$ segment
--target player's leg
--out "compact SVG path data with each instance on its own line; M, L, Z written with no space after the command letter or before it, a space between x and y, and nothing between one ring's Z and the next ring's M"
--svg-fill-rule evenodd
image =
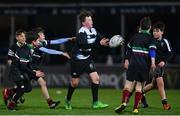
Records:
M16 82L17 88L14 94L13 95L12 99L11 100L8 104L7 106L8 110L15 110L16 104L16 103L20 97L24 94L25 88L24 81L20 80L22 81L18 81Z
M7 105L8 101L11 99L15 89L13 88L4 88L2 92L3 98L3 102L4 100L5 105Z
M65 109L70 110L72 109L70 102L73 94L75 90L79 83L80 77L80 75L84 72L85 66L84 60L82 61L77 61L71 60L70 64L71 66L71 73L72 79L71 77L70 83L68 87L68 91L66 96L65 99Z
M134 104L133 113L136 114L138 113L138 107L142 97L142 88L143 88L145 83L146 83L147 80L149 75L149 71L148 68L142 68L141 66L141 71L137 72L137 74L134 79L137 81L135 89L136 93L135 94Z
M142 97L141 101L142 105L143 108L147 108L148 106L148 105L145 95L148 91L152 90L154 86L153 82L152 82L148 84L143 88L142 93Z
M142 85L144 83L140 82L137 81L135 89L136 92L135 93L134 104L133 113L137 114L138 112L138 107L141 99Z
M171 106L167 103L167 99L164 87L164 84L163 77L160 77L156 78L156 80L158 89L162 102L163 106L165 110L170 110L171 108Z
M129 101L135 90L136 81L133 81L133 82L130 89L129 97L128 98L127 103L129 103Z
M122 99L120 104L122 104L116 108L115 111L116 113L120 113L126 108L128 100L129 100L129 97L130 91L133 85L133 81L126 80L122 94Z
M91 77L91 83L92 81L91 86L92 94L93 102L93 106L91 107L96 108L104 108L110 106L108 104L104 104L98 100L98 95L99 85L100 81L99 83L100 79L99 76L97 72L91 72L90 74L89 72L90 79Z
M79 78L79 77L75 78L71 78L71 79L68 89L67 95L65 99L65 109L70 110L72 109L72 107L70 103L71 99L75 89L78 85L80 79Z
M156 85L156 78L155 80L156 75L155 71L150 71L151 75L150 73L150 76L152 79L151 83L149 83L146 85L144 84L142 92L142 97L141 101L142 105L143 108L147 108L148 106L148 104L145 96L147 92L151 91Z
M49 94L47 87L46 82L43 78L38 78L38 80L37 81L41 88L41 91L43 96L47 102L50 109L52 109L59 105L60 101L53 101Z

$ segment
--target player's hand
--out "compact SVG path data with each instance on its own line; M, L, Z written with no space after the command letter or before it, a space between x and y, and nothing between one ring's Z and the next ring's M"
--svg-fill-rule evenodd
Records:
M128 69L129 63L128 59L125 59L124 66L125 69Z
M71 37L67 39L70 41L73 41L77 38L75 37Z
M109 46L109 39L105 38L103 38L102 40L101 38L100 44L103 46Z
M165 66L165 62L163 61L162 61L157 65L160 67L164 67Z
M43 72L39 70L34 72L36 73L36 77L43 77L41 78L45 77L45 76L44 72Z
M63 53L63 57L64 56L69 59L71 59L71 58L68 53Z

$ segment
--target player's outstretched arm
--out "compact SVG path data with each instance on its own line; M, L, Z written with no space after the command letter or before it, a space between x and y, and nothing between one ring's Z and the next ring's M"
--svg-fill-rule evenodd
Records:
M61 51L56 50L52 49L49 49L44 47L40 47L39 50L45 53L49 54L58 55L62 55L68 58L69 60L70 58L70 56L68 54Z
M61 44L65 43L69 41L75 40L75 37L70 37L68 38L61 38L54 40L50 40L50 45L57 44Z

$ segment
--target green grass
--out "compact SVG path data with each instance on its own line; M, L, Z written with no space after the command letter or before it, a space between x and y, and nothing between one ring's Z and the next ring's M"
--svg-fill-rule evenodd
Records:
M10 111L7 111L6 107L3 102L3 100L0 101L0 115L52 115L116 115L116 113L114 113L114 109L119 105L121 97L121 90L109 89L100 89L99 92L99 97L101 101L110 105L108 108L97 110L95 110L91 108L92 104L91 91L90 89L77 89L74 94L73 97L72 102L73 110L69 111L65 110L64 107L64 97L66 94L66 89L57 89L51 88L53 89L49 89L50 93L51 96L56 100L61 100L61 102L60 106L55 109L49 109L46 102L42 97L40 89L33 89L33 91L32 92L25 95L26 100L24 104L20 104L18 107L19 110L14 112ZM150 107L145 109L141 108L139 110L139 114L146 115L156 115L154 114L163 115L180 115L180 90L167 90L166 92L168 96L168 100L171 105L172 105L172 109L168 111L163 110L159 95L157 91L158 90L154 90L147 94L147 96L148 102L150 106ZM132 114L132 112L134 97L132 97L130 102L128 106L124 112L122 114L128 115ZM58 90L60 94L56 94Z

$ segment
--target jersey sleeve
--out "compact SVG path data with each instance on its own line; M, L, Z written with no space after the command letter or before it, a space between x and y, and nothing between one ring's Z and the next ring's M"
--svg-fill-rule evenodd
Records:
M61 44L65 43L69 41L69 38L60 38L53 40L49 40L49 44L51 45L56 44Z
M39 50L45 53L50 54L58 55L62 55L64 53L62 51L58 51L53 49L49 49L44 47L40 47Z
M13 60L15 57L15 46L11 46L8 51L8 60Z
M129 60L131 56L132 50L131 43L130 41L127 45L125 54L125 58L123 59L128 59Z
M166 39L164 39L165 47L164 48L165 54L162 58L162 60L166 62L169 61L173 54L172 53L172 48L170 42Z

